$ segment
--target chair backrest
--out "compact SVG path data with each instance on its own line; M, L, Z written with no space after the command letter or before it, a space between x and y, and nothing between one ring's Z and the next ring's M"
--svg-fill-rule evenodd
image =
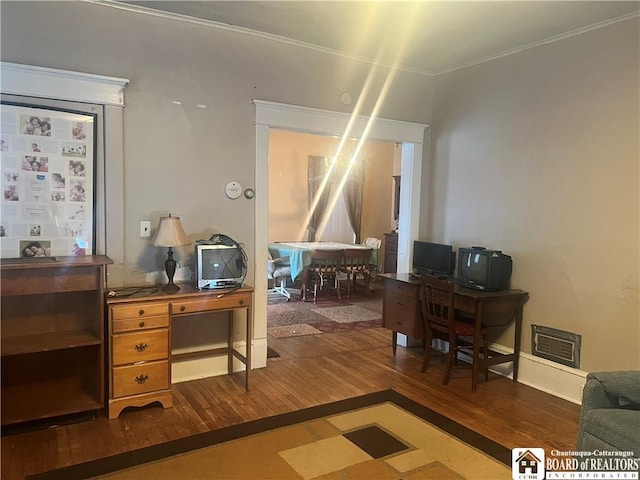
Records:
M422 313L425 324L425 328L430 328L430 325L435 324L446 326L451 334L454 330L454 283L444 280L440 280L434 276L426 275L421 277L421 287L420 292Z
M363 245L378 249L380 248L382 243L381 239L379 239L372 237L368 237L363 241Z
M317 273L326 274L337 273L342 265L344 257L344 250L324 249L316 249L311 252L311 262L308 268L312 271Z
M345 249L344 254L344 266L347 271L365 271L370 269L372 248L351 248L349 249Z

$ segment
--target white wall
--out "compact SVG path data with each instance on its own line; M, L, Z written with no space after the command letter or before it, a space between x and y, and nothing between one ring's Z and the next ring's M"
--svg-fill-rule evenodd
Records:
M107 195L124 196L125 225L111 225L107 233L121 239L126 258L116 259L115 271L122 260L123 282L127 284L145 283L149 271L161 271L166 252L148 245L148 240L139 238L139 221L150 219L154 229L163 214L181 216L185 230L192 240L207 237L213 233L224 233L243 243L252 258L254 200L228 200L224 194L224 184L235 179L247 188L254 185L254 98L339 111L350 111L339 99L348 90L355 100L371 66L324 53L224 30L79 2L2 2L2 61L27 64L127 78L131 81L125 90L124 135L124 192L117 186L107 186ZM428 123L430 119L430 99L414 98L412 91L429 92L432 79L399 71L379 117ZM191 263L192 246L176 249L176 259L183 264ZM374 82L373 92L378 91L386 73L383 68ZM375 100L373 96L366 103L363 113L369 113ZM256 192L257 202L262 192Z
M512 254L514 263L512 286L530 291L530 299L525 306L524 351L530 351L530 324L539 324L582 334L582 370L640 369L638 343L640 339L639 282L639 131L640 40L638 18L442 76L435 81L429 229L432 237L461 246L482 245ZM509 345L510 332L499 339L502 344Z

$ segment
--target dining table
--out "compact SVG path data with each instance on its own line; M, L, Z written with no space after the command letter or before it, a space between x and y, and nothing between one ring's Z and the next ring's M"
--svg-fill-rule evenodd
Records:
M288 241L286 242L275 242L269 244L269 253L274 258L284 258L288 257L291 274L291 280L295 281L300 278L302 282L301 295L303 301L306 300L306 290L307 282L306 267L311 264L312 252L317 249L332 250L359 249L372 249L370 263L376 267L378 264L378 249L366 245L345 243L328 241Z

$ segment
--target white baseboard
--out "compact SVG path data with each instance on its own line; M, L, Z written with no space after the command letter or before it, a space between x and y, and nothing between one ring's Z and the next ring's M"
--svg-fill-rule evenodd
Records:
M520 352L518 382L577 404L581 404L583 389L587 372L560 364L529 354ZM509 378L513 378L513 362L509 362L492 366L490 371ZM497 353L512 354L514 350L495 343L488 346ZM435 347L443 351L447 352L447 343L436 340ZM459 358L471 363L471 357L461 354Z
M227 355L219 355L212 357L206 357L182 361L172 362L171 369L171 375L172 383L177 383L221 375L227 375ZM252 354L252 369L261 368L266 367L267 345L267 338L254 339ZM245 371L245 365L234 357L233 372ZM234 348L240 352L244 352L246 341L234 342ZM224 345L212 345L211 348L223 346Z
M585 382L587 372L559 364L521 351L520 356L518 376L518 382L580 405L582 398L582 392ZM489 370L512 379L512 363L507 363L500 365L495 365ZM512 353L513 350L497 344L493 344L489 347L499 353Z

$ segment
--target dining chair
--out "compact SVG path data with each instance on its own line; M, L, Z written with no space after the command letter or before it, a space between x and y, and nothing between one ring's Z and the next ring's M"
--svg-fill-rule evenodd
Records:
M365 295L369 296L370 292L369 288L372 269L371 260L372 248L350 248L344 250L344 263L341 269L341 271L347 275L346 279L347 285L347 300L350 300L350 295L351 283L355 288L356 282L357 275L362 275L364 280Z
M289 264L289 257L272 258L270 251L268 254L268 278L273 280L273 288L269 289L267 293L277 293L287 298L287 301L290 301L291 294L286 288L287 277L291 277L291 268Z
M325 285L329 282L333 283L333 288L337 293L338 301L341 302L339 282L340 269L342 265L344 257L344 250L338 249L316 249L311 252L311 261L307 268L313 283L314 304L317 303L318 286L322 291Z
M487 328L483 325L478 333L472 319L457 318L454 308L454 282L439 279L430 275L425 275L420 278L421 286L420 291L421 307L425 330L425 348L422 372L426 371L429 365L432 350L441 351L433 347L432 343L435 338L447 341L449 345L447 355L447 363L442 382L445 386L449 381L452 367L457 365L458 353L463 353L470 357L473 362L478 362L479 370L483 370L485 374L485 381L488 380L488 368L484 361L488 353ZM477 335L481 335L481 348L476 357L474 353L474 340ZM472 392L476 391L477 379L472 377Z

